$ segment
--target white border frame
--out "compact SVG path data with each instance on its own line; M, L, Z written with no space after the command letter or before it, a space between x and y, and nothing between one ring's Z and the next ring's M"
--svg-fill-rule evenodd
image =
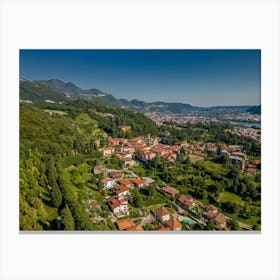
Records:
M279 2L270 0L220 1L104 1L49 1L3 0L1 4L1 96L0 104L1 124L1 202L0 273L1 279L163 279L279 279L279 220L279 109ZM262 185L262 233L255 235L219 235L215 234L169 235L104 235L100 234L88 235L54 235L50 234L26 235L19 234L18 227L18 85L19 74L18 63L19 50L29 48L85 48L89 49L116 48L166 48L201 49L262 49L262 55ZM114 257L119 257L120 261L115 261Z

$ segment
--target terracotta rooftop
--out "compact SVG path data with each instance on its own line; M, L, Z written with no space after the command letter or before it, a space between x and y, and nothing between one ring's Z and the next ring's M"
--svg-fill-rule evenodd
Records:
M101 181L104 185L105 184L109 182L114 180L112 179L107 177L105 178Z
M184 205L188 206L190 207L194 205L194 203L193 199L185 195L181 195L178 200L180 202Z
M173 196L174 196L180 192L176 189L169 186L164 186L166 187L162 187L161 190Z
M227 220L226 216L220 213L215 217L215 221L218 223L222 225L223 224L227 221Z
M114 197L110 197L108 200L108 203L110 207L112 210L120 206L121 204L119 200Z
M212 219L216 217L217 216L217 212L209 211L207 212L203 212L203 216L204 214L208 219Z
M120 194L124 192L129 191L129 188L128 188L124 186L118 186L116 192L118 194Z
M162 217L166 215L169 215L170 213L165 207L161 207L156 209L155 210L155 214L160 217Z
M124 180L120 180L119 183L124 186L128 186L132 184L132 182L131 181L127 179L122 179Z
M133 225L134 227L134 224L131 218L127 218L127 219L120 220L116 222L117 224L118 229L121 230L126 230L132 227Z
M158 231L170 231L170 228L169 227L161 226L163 225L159 226L153 229L153 230Z
M144 230L142 226L140 224L138 225L134 225L128 228L127 230L130 231L143 231Z
M256 168L247 168L247 172L252 173L256 173Z
M138 178L135 178L131 181L134 183L138 185L143 184L144 184L144 181L142 179Z
M170 229L174 230L182 227L181 223L174 219L170 220L169 220L165 222Z
M109 172L109 174L112 178L117 179L121 178L122 176L123 178L124 173L121 171L113 171Z
M211 205L207 205L206 208L209 212L210 211L214 212L218 210L214 205L210 204Z

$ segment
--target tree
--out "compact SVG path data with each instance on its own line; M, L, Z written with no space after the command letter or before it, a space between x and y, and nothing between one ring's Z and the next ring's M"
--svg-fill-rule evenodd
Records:
M70 210L68 206L69 205L66 205L61 212L61 216L63 228L65 230L75 230L75 223L74 218L73 218Z
M179 162L183 162L185 157L185 154L184 154L180 152L178 156L178 160Z
M230 230L240 230L240 226L238 222L236 220L232 219L231 219L227 221L227 225Z
M185 158L186 154L184 148L182 147L178 156L178 160L179 162L183 162Z
M221 147L222 146L218 145L217 150L217 155L220 156L221 154Z
M157 194L156 187L155 186L151 186L147 188L148 195L149 197L153 197Z
M215 230L215 226L212 220L209 220L207 224L207 230Z
M253 231L254 230L260 231L261 229L261 225L257 224L256 223L253 227Z
M51 195L52 201L55 207L57 208L61 205L62 201L62 195L58 186L56 182L55 182L52 187Z
M140 193L138 189L133 189L131 193L132 193L132 202L133 206L138 207L138 208L142 207L144 202L143 201L142 195Z
M237 168L233 168L228 172L227 177L230 179L237 179L239 174L239 172Z
M222 202L221 205L222 210L228 213L236 213L238 214L240 209L240 205L234 202L228 201L224 202Z
M47 175L48 183L50 186L51 187L56 184L56 181L58 177L55 166L54 167L54 162L53 157L50 157L49 161L48 162Z

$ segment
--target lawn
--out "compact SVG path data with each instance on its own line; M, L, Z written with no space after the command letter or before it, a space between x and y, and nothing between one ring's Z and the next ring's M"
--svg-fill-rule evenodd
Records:
M221 192L218 199L219 202L225 202L229 201L237 203L243 206L245 202L237 195L230 192L229 192L223 191L225 192Z
M152 199L144 202L144 206L148 207L153 205L156 204L164 204L166 200L167 199L161 198L154 198L156 199Z
M150 204L149 209L154 212L155 210L156 209L161 207L165 205L165 203L159 203L161 204L157 204L151 205Z
M228 171L226 168L225 168L220 164L215 163L208 161L204 161L199 164L204 168L204 170L208 173L216 173L222 175L226 175Z
M204 160L204 157L201 157L196 155L190 154L189 157L191 162L194 163L199 161Z

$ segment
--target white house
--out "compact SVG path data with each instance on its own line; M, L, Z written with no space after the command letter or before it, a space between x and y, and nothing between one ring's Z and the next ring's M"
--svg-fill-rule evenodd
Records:
M118 198L120 198L128 195L129 193L129 188L128 188L124 186L119 186L117 187L115 192Z
M121 198L111 197L108 201L109 207L110 205L111 210L115 215L119 217L124 216L130 215L129 214L129 209L128 202L125 198Z
M112 188L115 184L115 183L114 179L106 177L107 178L104 178L101 182L103 186L104 189L108 189Z

